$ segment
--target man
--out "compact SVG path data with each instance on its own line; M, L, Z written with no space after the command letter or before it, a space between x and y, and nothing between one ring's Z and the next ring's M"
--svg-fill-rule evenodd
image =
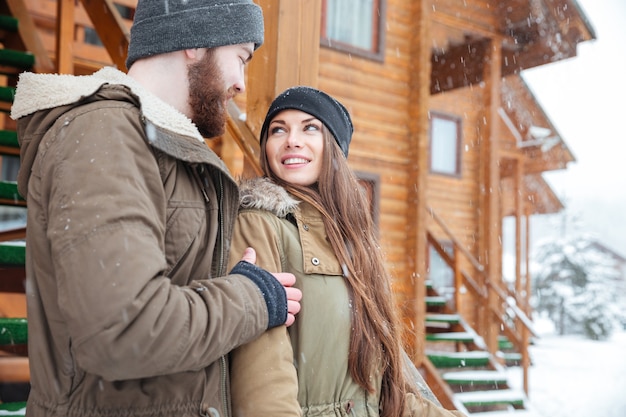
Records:
M230 273L225 270L234 219L238 208L238 190L225 165L202 140L223 133L226 101L245 90L244 67L263 40L262 10L250 0L139 0L131 33L126 74L109 67L85 77L48 74L22 74L18 84L12 115L17 121L21 148L20 193L27 198L27 286L31 388L27 406L27 416L230 416L227 352L257 337L267 329L292 323L299 308L300 291L292 288L293 274L272 274L255 266L255 253L250 248Z

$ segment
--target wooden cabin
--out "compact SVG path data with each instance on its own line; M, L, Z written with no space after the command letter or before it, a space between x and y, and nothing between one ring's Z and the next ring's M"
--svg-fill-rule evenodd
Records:
M231 103L227 133L207 143L220 154L235 175L250 176L259 172L257 137L265 112L273 98L287 87L301 83L317 87L338 98L351 112L355 129L349 160L369 193L389 267L394 277L394 290L405 327L406 350L443 406L468 413L528 410L528 346L534 334L528 297L530 293L529 258L530 215L557 212L564 207L542 177L542 172L566 168L573 155L523 80L523 70L575 57L578 43L595 39L594 30L574 0L378 0L367 2L348 0L254 0L264 9L266 39L247 69L247 94ZM11 50L30 53L32 60L15 66L1 62L8 95L3 108L8 111L17 73L24 71L88 74L107 64L123 69L135 0L0 0L2 17L9 22L1 31L3 52ZM0 248L0 291L23 293L23 245L4 243ZM515 276L504 280L502 234L512 232L515 245ZM10 133L15 124L5 115L0 120L10 140L0 143L5 168L19 151ZM24 205L9 178L2 178L6 191L1 200L4 206ZM24 225L4 227L0 236L5 241L23 239ZM522 381L508 381L505 366L521 366ZM23 351L0 356L0 371L8 359L28 358ZM13 254L18 246L19 255L2 257L7 245ZM513 219L513 231L504 230L506 218ZM13 378L28 382L27 369ZM16 323L5 318L5 327ZM17 305L15 317L24 312Z

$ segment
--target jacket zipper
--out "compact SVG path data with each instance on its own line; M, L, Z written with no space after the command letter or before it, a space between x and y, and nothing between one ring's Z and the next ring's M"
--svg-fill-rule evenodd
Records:
M218 276L222 276L225 272L224 259L225 250L224 252L224 227L223 223L224 209L224 204L223 197L224 199L223 181L221 176L218 176L219 186L217 191L218 195L219 208L218 213L219 241L220 239L219 254ZM222 356L220 359L221 375L223 407L227 416L231 415L230 405L228 399L227 370L226 357Z
M224 194L222 177L218 175L218 186L216 190L217 196L217 201L219 205L218 212L219 241L218 250L218 261L217 276L224 276L224 257L225 251L223 250L224 246L224 228L223 221L224 205L223 198ZM222 396L222 406L226 416L230 416L231 412L228 397L227 371L226 356L221 356L219 360L220 372L220 381ZM205 188L207 179L204 173L204 166L200 165L194 172L198 181L206 202L208 205L209 199Z

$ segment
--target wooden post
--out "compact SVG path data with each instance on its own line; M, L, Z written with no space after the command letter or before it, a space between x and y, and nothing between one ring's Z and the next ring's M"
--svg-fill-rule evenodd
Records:
M501 279L500 261L498 256L501 239L501 221L498 210L500 195L499 191L498 144L499 133L498 112L500 107L501 85L501 40L495 36L487 45L485 52L484 78L486 86L484 123L480 126L481 136L481 168L480 177L481 187L479 231L481 237L480 260L485 267L487 286L499 286ZM492 310L499 311L498 298L493 290L489 290L487 305L481 307L481 331L490 352L494 354L498 349L497 337L498 333L498 323Z
M74 74L73 57L74 34L75 20L75 0L57 0L57 21L56 52L56 70L58 73L69 74Z
M248 68L247 107L247 123L254 134L258 135L266 112L272 100L281 92L288 87L301 84L317 87L318 83L321 16L321 0L258 0L257 2L263 9L265 29L265 42L256 52Z
M430 93L431 49L429 33L430 21L429 7L426 1L413 2L412 18L413 26L410 52L412 69L409 89L411 106L409 112L409 139L411 152L407 187L408 193L408 206L413 208L408 211L407 223L410 229L407 233L407 274L412 276L414 300L410 300L411 306L407 310L412 317L406 317L405 322L409 321L413 327L406 331L414 332L408 336L412 350L409 354L417 366L422 366L425 354L425 320L426 308L427 248L426 220L427 210L426 194L429 164L428 145L428 134L429 126L428 117Z

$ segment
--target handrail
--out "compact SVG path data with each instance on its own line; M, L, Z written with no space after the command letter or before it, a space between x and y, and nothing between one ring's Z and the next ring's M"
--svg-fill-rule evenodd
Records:
M242 118L243 114L240 110L236 103L230 100L228 106L229 118L227 122L227 129L231 134L232 137L244 154L245 159L248 161L258 175L262 174L260 163L260 146L259 141Z
M128 46L130 38L130 33L115 5L112 0L80 0L104 46L117 68L123 71L126 68L125 63Z
M484 299L488 297L488 291L493 291L501 301L509 306L524 326L536 337L537 333L533 327L532 322L527 316L517 305L517 298L509 296L505 293L494 283L492 283L488 276L483 265L458 241L452 232L445 223L442 218L437 215L432 207L427 207L431 216L448 237L456 249L458 249L481 275L484 279L484 287L472 279L470 275L462 271L461 275L475 293ZM450 257L443 249L434 235L428 231L427 234L428 241L435 244L435 248L443 259L450 267L454 269L454 262ZM508 327L508 323L501 323ZM499 314L500 310L493 313ZM515 299L515 304L511 299ZM508 314L505 309L504 313Z
M458 247L478 271L484 271L484 266L478 262L472 254L457 240L452 232L443 221L435 212L432 207L428 207L428 212L429 210L431 216L444 231L449 237L456 247Z

